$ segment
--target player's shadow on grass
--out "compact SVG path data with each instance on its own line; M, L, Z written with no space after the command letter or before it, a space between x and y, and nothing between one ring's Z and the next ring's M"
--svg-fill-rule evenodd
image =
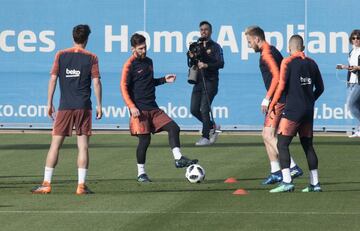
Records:
M42 175L10 175L12 176L8 175L0 175L0 178L39 178L44 176Z
M28 186L15 186L15 183L13 187L12 185L10 186L6 185L2 186L0 186L0 189L17 189L24 188L28 188Z

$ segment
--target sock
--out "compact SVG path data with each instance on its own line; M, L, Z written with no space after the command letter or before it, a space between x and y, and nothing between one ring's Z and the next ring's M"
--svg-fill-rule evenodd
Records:
M316 169L312 170L311 169L309 173L310 179L310 183L311 185L315 185L319 183L318 176L318 170Z
M146 173L145 170L145 164L137 164L138 172L138 176L139 176Z
M44 174L44 181L46 181L50 183L51 183L52 176L54 171L54 168L45 167Z
M87 169L82 168L78 168L78 184L83 184L85 183L85 179L87 174Z
M172 152L175 160L179 160L182 156L181 151L180 153L180 148L178 147L176 147L172 149Z
M290 168L292 168L296 166L297 164L296 163L290 155Z
M279 161L272 161L270 162L271 168L271 173L274 173L280 170L281 169L280 166Z
M290 172L290 168L286 168L281 170L282 171L283 181L285 183L291 183L292 179L291 178Z

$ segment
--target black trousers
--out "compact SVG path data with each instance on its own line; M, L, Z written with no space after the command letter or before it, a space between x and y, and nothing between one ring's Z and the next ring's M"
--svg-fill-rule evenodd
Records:
M199 120L202 124L202 137L209 139L210 130L214 125L211 120L210 116L211 104L218 91L218 79L210 80L205 80L207 95L206 94L201 76L198 76L199 82L194 85L191 98L191 114ZM209 98L209 103L207 98L207 97Z

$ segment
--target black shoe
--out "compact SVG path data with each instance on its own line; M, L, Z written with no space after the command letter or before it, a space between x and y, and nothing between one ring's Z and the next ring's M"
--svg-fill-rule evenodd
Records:
M152 182L148 176L146 175L148 174L140 174L142 175L138 176L137 181L143 183L145 183Z
M179 160L175 160L175 167L178 168L182 168L187 167L193 164L197 164L198 162L198 160L196 159L191 160L184 156L182 156Z

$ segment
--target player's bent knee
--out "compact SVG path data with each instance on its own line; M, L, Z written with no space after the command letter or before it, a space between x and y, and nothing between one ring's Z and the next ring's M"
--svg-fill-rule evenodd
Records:
M283 150L284 148L288 148L289 144L290 146L291 141L290 137L286 137L286 136L279 135L277 144L277 148L280 150Z
M267 143L277 142L276 141L276 136L275 138L274 133L268 130L263 130L262 134L263 140Z
M149 146L151 141L151 136L149 135L139 135L139 145L145 146Z
M180 133L180 128L175 122L175 124L172 128L172 132L175 134L176 133Z

